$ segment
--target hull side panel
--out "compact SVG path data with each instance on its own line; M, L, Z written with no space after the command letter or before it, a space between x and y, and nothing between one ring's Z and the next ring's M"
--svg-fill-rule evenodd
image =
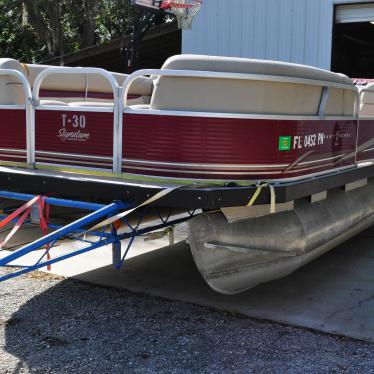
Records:
M36 163L42 163L77 166L79 167L102 168L111 169L112 165L113 149L113 114L101 112L88 112L76 111L78 112L39 110L36 113Z
M123 171L136 174L157 175L169 177L236 180L245 179L283 179L317 173L337 168L353 166L355 161L355 155L357 124L355 120L272 120L250 119L213 118L125 114L124 118L123 141Z
M25 109L11 109L13 110L2 109L0 119L0 162L19 162L26 163L26 124Z
M370 161L374 160L374 119L361 119L359 125L358 148L357 161L360 162Z

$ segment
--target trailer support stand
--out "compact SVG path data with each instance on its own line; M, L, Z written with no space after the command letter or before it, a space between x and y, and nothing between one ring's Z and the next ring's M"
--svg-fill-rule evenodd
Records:
M121 243L118 239L117 241L114 241L112 245L112 263L114 267L118 269L119 266L120 268L121 260ZM113 226L112 228L112 233L113 237L117 237L117 231Z

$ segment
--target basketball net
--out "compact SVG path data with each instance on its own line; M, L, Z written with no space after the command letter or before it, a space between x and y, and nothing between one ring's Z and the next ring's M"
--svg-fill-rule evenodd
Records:
M194 18L199 11L202 4L202 0L166 0L162 2L161 8L166 10L174 14L177 20L178 24L178 28L190 30L192 27L192 23Z

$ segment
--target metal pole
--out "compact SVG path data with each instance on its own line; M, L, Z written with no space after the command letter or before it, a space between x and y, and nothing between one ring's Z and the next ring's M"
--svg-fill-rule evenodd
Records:
M117 267L121 262L121 244L120 240L117 240L112 243L112 263L114 267ZM113 238L117 238L117 232L116 228L112 225L111 233Z

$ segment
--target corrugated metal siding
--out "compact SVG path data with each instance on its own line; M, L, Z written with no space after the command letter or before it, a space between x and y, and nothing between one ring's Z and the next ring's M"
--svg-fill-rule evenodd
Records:
M234 0L230 2L223 0L204 0L203 7L194 22L192 31L183 31L182 44L182 53L193 53L267 59L287 61L312 65L323 68L330 69L331 63L332 34L333 24L333 4L368 2L373 1L351 0Z

